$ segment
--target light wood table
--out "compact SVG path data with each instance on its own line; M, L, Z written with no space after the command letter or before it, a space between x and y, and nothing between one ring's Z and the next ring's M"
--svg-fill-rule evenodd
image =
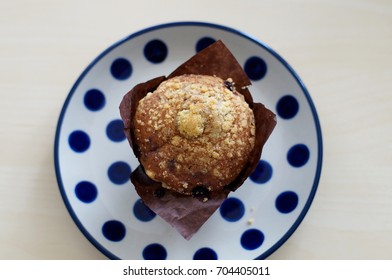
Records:
M0 2L0 242L0 259L107 259L81 233L66 210L58 189L54 169L53 149L56 126L61 108L70 88L87 64L110 45L129 34L153 25L175 21L202 21L222 24L242 31L268 44L291 64L304 81L317 108L323 132L324 154L322 174L317 194L308 214L298 229L282 247L268 258L273 259L392 259L392 31L392 0L342 0L290 1L286 0L254 1L173 1L91 1L5 0Z

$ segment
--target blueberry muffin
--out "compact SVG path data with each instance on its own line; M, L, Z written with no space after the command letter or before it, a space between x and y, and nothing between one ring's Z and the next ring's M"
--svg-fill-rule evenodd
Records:
M162 187L187 195L195 194L204 188L209 191L220 191L237 177L247 161L254 146L255 138L255 124L253 112L245 101L243 96L236 91L235 84L232 79L224 80L218 77L203 75L194 75L190 74L173 77L161 83L155 91L149 93L139 101L134 119L134 127L135 139L140 151L139 159L149 177L154 180L162 183Z
M276 125L275 114L260 103L255 103L248 89L251 83L241 66L222 41L218 41L193 56L182 64L166 77L162 76L135 85L123 98L120 104L120 112L124 125L124 132L140 164L130 175L130 179L137 193L145 204L149 208L179 232L188 241L203 225L220 206L230 193L237 190L254 170L259 162L263 147Z

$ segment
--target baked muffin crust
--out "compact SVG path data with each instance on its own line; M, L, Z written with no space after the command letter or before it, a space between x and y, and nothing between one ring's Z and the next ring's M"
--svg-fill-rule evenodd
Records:
M230 79L225 81L218 77L203 75L184 75L171 78L161 83L155 91L147 94L144 98L140 100L133 120L135 129L135 139L140 151L139 159L147 175L152 179L162 183L162 187L187 195L192 195L195 189L205 188L209 191L217 191L221 190L238 176L245 165L254 146L255 138L255 124L253 112L245 101L243 96L235 90L235 83Z

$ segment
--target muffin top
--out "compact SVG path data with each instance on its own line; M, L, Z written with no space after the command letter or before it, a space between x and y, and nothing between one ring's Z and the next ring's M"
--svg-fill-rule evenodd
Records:
M188 195L198 195L207 191L220 191L237 177L244 167L254 146L255 138L255 124L253 112L245 101L243 96L236 91L234 82L230 79L225 81L218 77L202 75L184 75L171 78L161 83L155 91L147 94L144 98L140 100L133 120L135 139L140 151L139 159L147 175L152 179L161 183L164 188Z

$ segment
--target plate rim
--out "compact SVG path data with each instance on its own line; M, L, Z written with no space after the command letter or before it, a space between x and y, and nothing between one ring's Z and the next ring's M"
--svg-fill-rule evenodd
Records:
M62 199L71 217L78 228L91 244L103 254L110 259L121 259L108 250L95 239L83 225L73 209L65 192L59 165L59 139L64 117L71 99L80 83L93 67L107 54L120 45L136 37L152 31L166 28L184 26L197 26L213 28L229 32L242 37L256 44L260 47L264 49L276 58L290 73L294 78L302 90L309 105L313 118L316 130L317 142L317 150L318 156L316 166L316 172L312 187L307 200L301 212L293 224L281 238L271 247L255 259L259 260L267 258L284 244L297 229L302 222L310 208L316 194L321 176L323 155L323 144L321 126L316 108L306 87L299 76L285 59L284 59L269 46L260 40L253 37L248 34L237 29L220 24L210 22L194 21L178 21L159 24L148 27L135 32L119 40L108 47L91 61L81 73L71 88L62 106L58 119L56 127L54 147L54 162L56 178Z

